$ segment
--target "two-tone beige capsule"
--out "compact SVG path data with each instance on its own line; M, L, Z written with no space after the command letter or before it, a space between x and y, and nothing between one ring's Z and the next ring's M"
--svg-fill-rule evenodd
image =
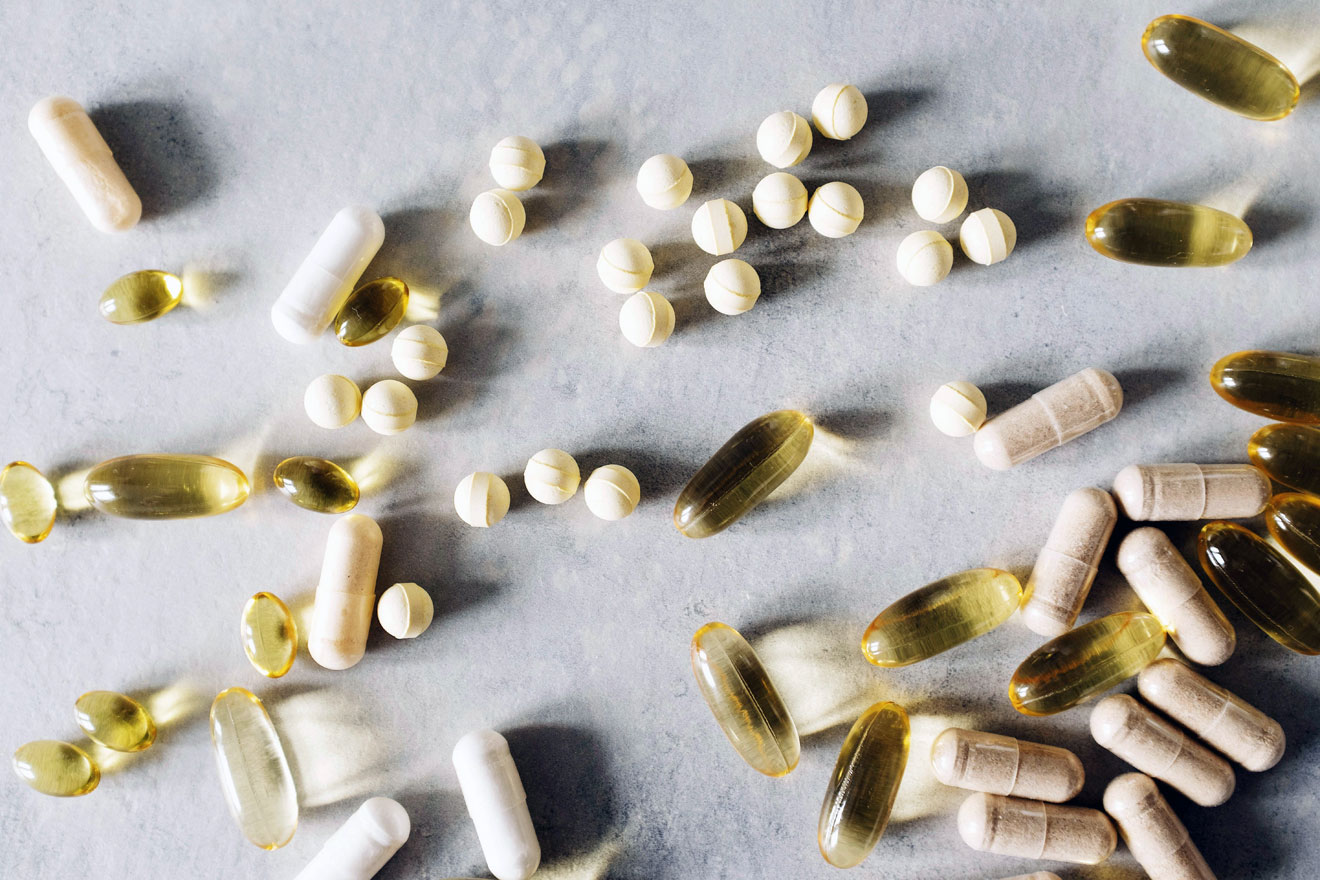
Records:
M1098 566L1117 520L1117 511L1112 497L1105 491L1089 487L1076 490L1067 496L1029 577L1022 607L1023 622L1034 632L1050 638L1056 637L1071 629L1079 614L1098 571Z
M1185 827L1159 792L1157 786L1149 776L1139 773L1128 773L1117 777L1108 784L1103 797L1104 810L1116 821L1131 852L1148 875L1159 880L1215 880L1215 876L1190 838Z
M1006 470L1070 441L1113 419L1121 409L1123 397L1119 381L1107 371L1096 368L1087 368L1033 395L1027 400L985 423L975 435L974 451L981 463L994 470Z
M30 131L45 156L93 225L102 232L115 232L130 229L139 221L142 211L141 201L114 158L109 147L82 106L71 98L56 95L42 100L31 109L28 121Z
M949 727L933 741L930 759L934 775L942 784L999 795L1007 795L1060 803L1075 797L1083 787L1085 776L1083 765L1076 755L1065 749L986 732Z
M960 835L970 847L979 851L1019 857L1065 861L1084 864L1096 864L1108 858L1116 848L1117 836L1113 826L1103 812L1088 808L1045 803L1040 801L978 793L967 798L959 809L958 826Z
M1261 512L1270 497L1270 482L1263 472L1251 464L1216 464L1168 463L1153 465L1131 465L1119 472L1114 481L1113 491L1127 518L1138 521L1188 521L1206 519L1234 519L1254 516Z

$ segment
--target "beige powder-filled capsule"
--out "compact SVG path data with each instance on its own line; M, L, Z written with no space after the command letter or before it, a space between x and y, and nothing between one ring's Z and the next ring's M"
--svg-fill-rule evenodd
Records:
M33 107L28 118L29 129L44 154L92 224L102 232L123 231L132 228L139 221L142 210L140 199L115 160L109 147L81 105L69 97L53 96L42 100Z
M1128 773L1117 777L1108 784L1103 796L1103 807L1118 824L1132 854L1148 875L1157 880L1215 880L1215 876L1190 838L1185 827L1159 792L1153 780L1143 773Z
M974 850L1018 857L1057 860L1085 864L1096 864L1108 858L1116 848L1117 834L1107 816L1095 809L1046 803L1041 801L979 793L967 797L958 811L958 830L963 839Z
M1076 490L1067 496L1029 577L1022 612L1023 621L1033 632L1052 638L1067 632L1075 622L1093 583L1101 559L1117 519L1117 511L1110 493L1091 487Z
M1118 549L1116 564L1140 599L1159 620L1184 655L1194 662L1207 665L1220 665L1232 655L1236 644L1235 630L1203 586L1196 574L1162 531L1148 526L1135 530L1125 537Z
M1125 693L1104 698L1093 708L1090 718L1091 733L1096 742L1139 770L1165 782L1177 789L1198 805L1208 807L1217 806L1228 800L1235 788L1235 776L1230 765L1206 748L1190 738L1180 729Z
M1138 676L1138 690L1142 697L1193 732L1204 741L1248 770L1259 772L1273 767L1282 758L1286 743L1284 731L1276 721L1228 690L1208 680L1177 659L1165 658L1150 664Z
M1132 465L1119 472L1114 481L1113 491L1126 516L1135 521L1185 521L1205 519L1232 519L1252 517L1260 513L1270 498L1270 480L1252 464L1214 464L1170 463L1154 465Z
M1097 368L1087 368L1035 394L1029 399L986 423L975 435L974 449L979 461L992 469L1005 470L1068 442L1114 418L1122 407L1122 390L1116 378L1108 372Z
M1058 875L1052 872L1043 871L1022 875L1016 875L1012 877L1004 878L1002 880L1061 880Z
M326 545L321 574L316 591L308 644L309 653L318 664L329 669L346 669L356 664L364 654L375 598L375 587L383 541L382 531L374 520L362 514L349 514L338 519L331 528Z
M1064 802L1076 796L1083 786L1085 777L1083 765L1075 754L1065 749L980 731L950 728L942 732L932 744L931 763L935 777L943 784L983 792L1055 802Z

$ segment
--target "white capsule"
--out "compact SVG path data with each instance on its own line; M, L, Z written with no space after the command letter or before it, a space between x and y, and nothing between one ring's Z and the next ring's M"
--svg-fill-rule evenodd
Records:
M321 427L331 429L343 427L355 420L361 411L362 395L356 384L345 376L334 374L324 374L311 381L304 393L304 408L312 422Z
M513 191L525 191L537 185L542 179L546 162L542 149L531 139L520 136L504 137L493 149L489 162L491 174L500 187Z
M502 246L517 239L523 232L526 221L525 209L520 199L511 191L504 189L494 189L479 194L473 202L469 216L470 225L474 232L483 242L495 246Z
M1125 468L1114 478L1114 493L1127 516L1136 521L1185 521L1205 519L1231 519L1252 517L1260 513L1270 498L1271 483L1264 473L1252 464L1220 464L1168 463L1155 465L1132 465Z
M857 87L851 84L836 83L825 86L815 97L812 104L812 120L817 130L828 139L847 140L858 134L867 121L868 107L865 97Z
M447 363L448 349L443 335L433 327L421 323L406 328L397 335L391 347L391 358L395 367L403 377L418 381L429 380L441 372Z
M715 199L703 203L694 214L691 226L691 231L695 242L704 251L712 255L721 256L734 252L744 243L747 233L747 223L745 213L737 204L727 199Z
M574 458L563 450L548 448L540 451L530 458L524 470L524 482L529 494L539 502L550 505L561 504L574 496L580 483L580 469Z
M1114 418L1121 409L1123 396L1121 386L1112 374L1098 368L1087 368L1035 394L1029 399L987 422L975 435L974 450L981 463L995 470L1004 470L1031 459L1096 428Z
M663 296L652 291L640 291L628 299L620 309L619 324L622 334L632 345L640 347L654 347L663 344L674 331L676 317L672 304Z
M1130 851L1146 873L1157 880L1215 880L1215 876L1190 838L1185 827L1161 795L1151 777L1138 773L1128 773L1117 777L1108 784L1103 796L1104 809L1117 822Z
M958 381L943 384L931 398L929 409L931 418L938 430L948 436L957 437L967 436L975 433L985 421L987 410L987 403L981 390L969 382Z
M271 318L277 332L285 339L296 344L306 344L315 340L325 331L348 297L363 272L383 243L385 231L381 218L372 209L361 206L350 206L340 210L333 218L272 307Z
M864 218L864 204L860 193L849 184L835 180L818 187L812 195L808 205L808 221L819 234L832 238L842 238L854 233Z
M965 209L968 199L968 191L966 181L960 173L944 166L935 166L922 173L915 181L912 191L912 202L918 215L929 222L946 223L956 219Z
M1094 809L1054 804L1019 798L977 793L968 797L958 811L958 831L968 846L979 851L1026 858L1057 860L1085 864L1096 864L1108 858L1116 848L1117 836L1112 824L1104 814Z
M634 511L640 500L640 485L634 474L622 465L607 465L593 471L584 485L584 495L588 508L595 516L608 521L616 521L627 517Z
M953 264L953 251L951 245L939 232L932 230L920 230L910 234L901 242L897 252L897 267L902 277L913 286L931 286L946 278Z
M790 167L799 163L809 154L812 146L811 128L806 119L790 111L780 111L767 117L759 126L756 135L756 143L758 151L764 160L778 168Z
M641 167L638 174L636 186L645 203L650 207L667 210L681 206L690 196L693 185L693 176L686 162L680 157L669 154L659 154L649 158Z
M785 229L795 225L805 216L808 205L808 194L806 188L798 178L786 172L775 172L762 179L754 188L752 199L754 213L763 224L773 229Z
M731 258L716 263L709 271L703 284L706 297L711 306L725 315L738 315L750 310L756 303L762 291L759 276L754 267L742 260Z
M539 866L541 851L526 803L526 793L504 737L494 730L485 729L466 734L456 745L453 752L453 761L463 795L489 869L498 880L528 880Z
M405 807L390 798L374 797L365 802L327 840L318 852L294 880L371 880L407 840L412 826Z
M360 661L365 651L375 597L375 587L383 541L382 531L374 520L362 514L349 514L340 518L332 525L326 544L320 578L316 589L312 620L308 637L308 652L318 664L328 669L347 669Z
M965 255L974 262L988 266L1003 260L1014 251L1017 235L1015 226L1007 214L992 208L983 208L969 215L962 224L959 234L960 245Z
M457 513L466 523L474 527L490 527L502 520L508 511L511 499L507 484L497 475L487 472L474 472L463 479L455 490L454 502Z
M1067 496L1029 577L1021 610L1024 623L1034 632L1050 638L1059 636L1071 629L1079 614L1095 578L1100 561L1117 520L1117 511L1110 493L1089 487L1076 490Z
M1065 749L980 731L949 728L941 733L932 744L930 760L934 775L943 784L982 792L1055 802L1064 802L1076 796L1085 784L1084 766L1074 753Z
M597 273L606 287L615 293L630 294L642 290L650 280L654 269L653 257L645 245L636 239L620 238L611 241L602 248L597 263Z
M38 102L30 112L28 122L30 131L45 156L91 223L101 232L114 232L130 229L139 221L142 210L140 199L115 160L109 147L81 105L69 97L53 96Z
M397 639L415 639L429 628L434 616L434 605L429 593L415 582L395 583L382 594L377 605L377 617L383 629Z

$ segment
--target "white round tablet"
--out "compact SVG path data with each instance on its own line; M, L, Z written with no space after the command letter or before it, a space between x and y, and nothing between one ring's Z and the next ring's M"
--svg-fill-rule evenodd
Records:
M308 386L304 395L304 406L308 416L318 426L330 429L343 427L355 420L361 409L362 396L357 385L349 378L336 374L325 374L314 379Z
M734 252L744 243L747 233L747 223L745 213L737 204L727 199L713 199L702 204L694 214L691 229L694 240L702 250L712 255L721 256Z
M712 307L725 315L737 315L750 310L759 298L761 287L759 276L754 267L742 260L730 258L716 263L709 271L704 282L705 295Z
M518 238L524 229L526 216L522 203L514 193L505 189L493 189L478 195L472 205L469 218L472 229L483 242L497 246L502 246Z
M362 398L362 418L375 433L386 435L397 434L407 429L415 422L418 405L416 397L409 387L394 379L385 379L375 383L367 389Z
M554 448L547 448L538 452L528 461L524 473L524 480L527 491L535 499L543 504L557 505L570 499L577 491L580 481L580 469L574 458L565 451Z
M801 220L806 213L808 204L808 196L806 188L798 178L787 172L775 172L762 179L754 189L752 198L754 213L763 224L773 229L785 229L793 226Z
M868 109L866 99L855 85L835 83L826 86L817 94L812 105L812 119L817 130L826 137L837 140L847 140L858 134L867 121Z
M969 215L962 224L959 235L960 246L967 257L977 263L988 266L1003 260L1012 253L1016 243L1016 229L1011 219L1001 211L991 208L984 208Z
M640 500L640 485L634 474L625 467L613 464L601 467L592 472L584 485L584 494L588 508L595 516L608 521L615 521L627 517L634 511Z
M845 237L856 231L864 216L864 205L860 193L848 183L835 181L823 185L814 192L809 202L808 219L814 229L821 234L833 238Z
M952 246L941 234L933 230L920 230L907 236L899 246L897 254L897 266L904 279L914 286L930 286L944 279L952 267L953 257Z
M912 202L918 215L929 222L946 223L956 219L966 207L968 199L968 189L964 177L958 172L942 165L929 168L917 178L912 189Z
M975 433L986 420L987 402L982 392L973 384L963 381L955 381L941 386L932 397L930 403L930 416L937 428L946 435L956 437L967 436Z
M790 111L782 111L770 115L759 126L756 135L756 143L758 151L764 160L778 168L790 167L799 163L809 154L812 146L812 137L810 125L803 117Z
M429 380L442 371L447 362L448 348L443 335L433 327L417 323L402 330L392 343L391 356L394 365L400 374L412 380Z
M415 583L395 583L381 595L377 608L377 618L386 632L398 639L416 638L428 628L433 620L434 608L432 599L427 591Z
M689 198L693 187L693 177L688 165L682 158L669 154L660 154L651 157L644 163L638 173L636 186L645 203L650 207L667 210L679 207Z
M635 294L626 301L620 311L619 324L624 337L632 344L639 347L655 347L666 341L672 333L675 323L675 314L672 306L666 298L655 292L642 291Z
M511 499L507 484L497 475L487 472L474 472L463 479L455 490L454 503L458 515L469 525L482 528L492 526L504 518L508 511Z
M607 243L601 250L597 263L598 275L607 288L617 293L634 293L644 288L650 279L654 268L653 256L642 242L631 238L618 238Z
M541 181L545 167L545 156L538 144L526 137L510 136L499 141L492 151L489 166L493 177L500 186L510 191L525 191L535 186Z

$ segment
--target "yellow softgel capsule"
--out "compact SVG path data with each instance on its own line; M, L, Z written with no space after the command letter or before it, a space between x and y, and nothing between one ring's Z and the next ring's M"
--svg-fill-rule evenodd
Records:
M84 795L95 789L100 781L100 769L87 753L73 744L52 740L41 740L24 744L15 751L12 762L15 773L37 792L58 797L70 797Z
M1011 573L991 568L980 568L957 573L927 585L901 598L882 611L868 627L862 641L862 650L868 661L878 666L897 667L919 662L993 630L1009 618L1020 604L1022 592L1019 580Z
M1209 373L1211 386L1220 397L1237 407L1257 415L1285 422L1320 425L1320 358L1284 352L1249 350L1230 354L1216 362Z
M250 485L242 471L227 461L209 456L172 454L139 454L110 459L97 465L87 474L84 484L84 496L98 511L128 518L157 519L209 516L228 512L243 503L249 495Z
M1085 234L1089 243L1099 254L1118 261L1158 267L1211 267L1227 265L1244 257L1251 249L1253 242L1252 232L1243 219L1209 206L1146 198L1126 198L1107 203L1091 212L1086 221Z
M831 777L818 822L818 844L822 855L829 864L839 868L851 868L863 861L872 851L884 832L906 767L910 738L909 719L903 708L892 702L881 702L872 706L857 719L844 742Z
M335 514L347 512L357 505L361 493L356 482L348 472L333 462L320 458L300 456L283 460L275 468L273 478L275 486L295 504L305 509L317 512Z
M122 752L136 752L146 749L154 743L157 733L156 726L149 712L141 703L123 694L109 691L91 691L80 696L75 703L75 713L78 725L90 739L109 749Z
M1271 536L1295 558L1313 572L1320 573L1320 500L1311 495L1300 493L1283 493L1273 497L1265 509L1266 523Z
M298 642L296 623L291 611L280 598L271 593L262 591L252 596L243 607L240 629L240 635L246 657L255 669L267 678L279 678L289 671L296 657Z
M265 850L273 850L287 843L295 832L298 819L298 801L290 769L279 737L260 699L244 688L233 687L219 693L213 703L210 715L212 739L223 793L229 810L245 836L251 843Z
M1314 494L1320 493L1320 428L1289 424L1275 424L1259 428L1248 440L1248 455L1251 461L1273 480L1295 489Z
M409 298L409 289L406 283L395 277L387 276L372 280L360 286L351 293L332 321L332 326L339 341L346 346L354 347L366 345L383 337L396 327L404 317Z
M0 518L15 537L26 543L37 543L43 541L50 533L53 528L58 506L54 489L49 480L34 466L24 461L15 461L7 465L0 473Z
M171 273L158 270L144 270L130 273L118 279L107 288L100 299L99 308L100 314L112 323L124 325L147 322L160 317L173 309L181 302L183 285L181 279Z

